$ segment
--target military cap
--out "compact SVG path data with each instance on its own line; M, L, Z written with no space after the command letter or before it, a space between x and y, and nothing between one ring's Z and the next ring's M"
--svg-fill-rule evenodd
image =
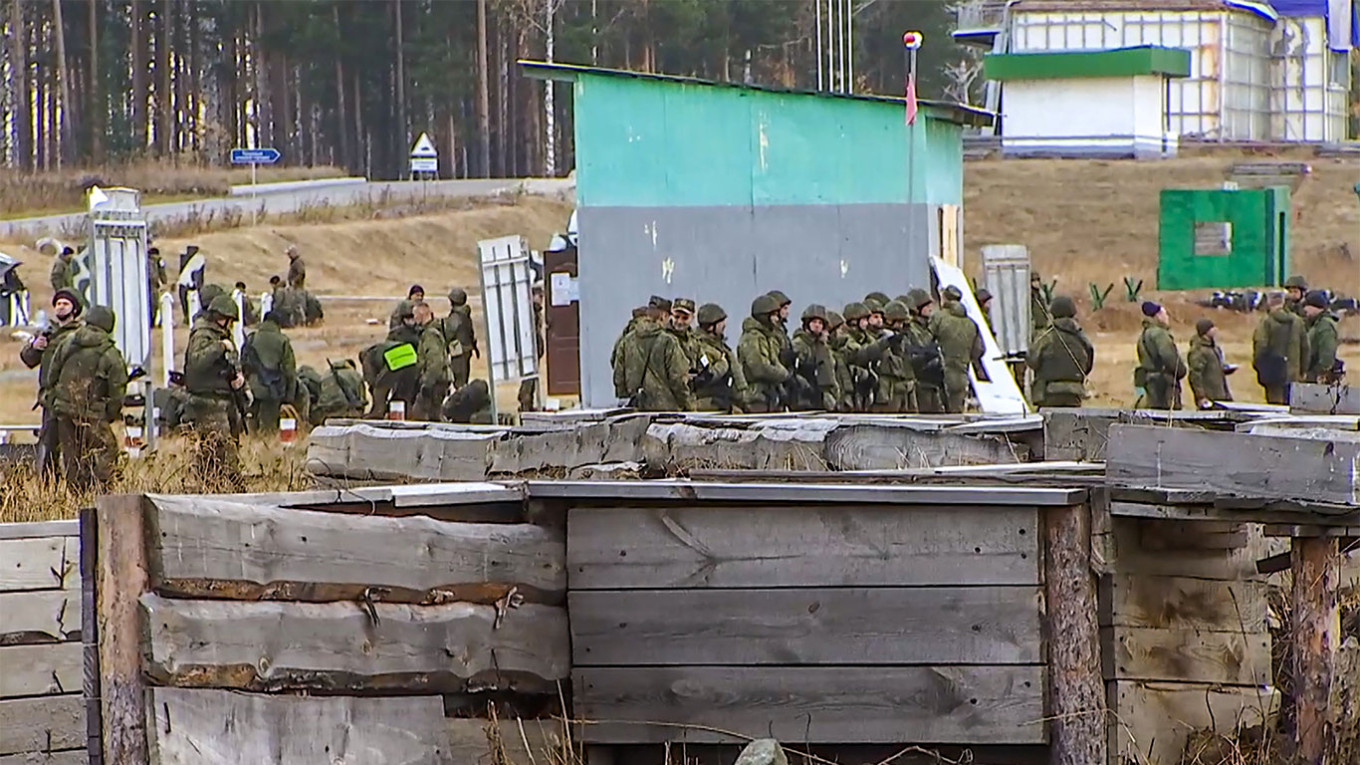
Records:
M851 302L845 306L843 313L845 317L848 321L857 321L868 317L870 313L868 306L861 302Z
M875 302L882 306L886 305L890 300L887 294L880 291L874 291L867 294L863 302L867 304L871 302Z
M801 321L805 324L812 319L821 319L824 323L827 322L827 314L826 309L823 305L817 304L810 304L804 310L801 315Z
M777 301L778 307L782 307L791 303L791 300L781 290L772 290L767 294Z
M933 300L930 295L925 289L917 287L909 290L908 295L911 301L904 304L911 309L917 310L933 302Z
M725 311L716 304L708 303L699 307L697 315L698 323L702 326L717 324L727 318Z
M672 310L676 311L680 311L691 314L695 313L695 301L688 298L677 298L673 301Z
M54 307L59 299L65 299L72 303L74 310L74 315L79 315L83 308L83 302L78 293L69 288L63 288L56 291L52 298L51 303Z
M1208 318L1200 318L1196 324L1196 331L1199 336L1205 336L1215 326L1212 320Z
M1303 305L1325 309L1329 307L1329 301L1325 292L1321 290L1310 290L1305 296L1303 300Z
M221 294L213 298L209 304L207 309L208 313L214 314L218 316L228 318L234 321L239 319L239 315L236 303L231 297L225 294Z
M1070 296L1060 295L1053 298L1050 304L1049 311L1054 318L1071 318L1076 316L1076 308L1074 300Z
M649 309L647 306L640 306L632 309L631 316L635 319L640 318L646 315Z
M448 298L453 306L464 306L467 302L467 294L465 290L459 287L454 287L449 290Z
M752 302L751 311L751 316L757 318L764 317L779 311L781 306L776 298L768 294L764 294L756 297Z
M1283 285L1286 289L1290 288L1294 288L1306 291L1308 288L1307 280L1301 275L1293 275L1288 278Z
M669 299L659 296L654 295L650 297L648 304L649 309L653 309L668 312L671 310L672 304Z
M910 319L910 312L906 305L898 301L894 300L888 303L884 308L884 317L889 321L904 321Z
M86 323L109 333L113 332L115 325L115 313L109 308L104 306L96 305L90 308L85 319Z
M827 310L827 317L828 329L834 329L837 327L842 326L845 322L841 314L833 310Z

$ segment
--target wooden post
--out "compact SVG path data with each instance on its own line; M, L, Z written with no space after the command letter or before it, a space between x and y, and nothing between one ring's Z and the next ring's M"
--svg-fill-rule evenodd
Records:
M99 670L99 654L97 603L98 549L98 529L95 509L86 507L79 511L79 528L83 666L83 697L86 726L86 747L90 765L102 765L101 700Z
M1050 765L1102 765L1107 762L1105 696L1101 674L1097 612L1097 589L1090 558L1091 532L1090 507L1083 505L1048 508L1044 510L1044 567L1049 675Z
M1329 712L1334 653L1338 645L1340 629L1337 590L1338 567L1336 538L1324 537L1297 537L1292 540L1293 611L1291 639L1295 713L1295 741L1298 762L1310 765L1321 765L1327 755L1332 716Z
M114 495L99 498L97 503L98 537L98 576L97 590L99 638L100 685L102 696L103 762L136 765L148 762L145 691L142 669L142 640L139 615L139 599L149 586L144 532L145 522L144 498L140 495Z

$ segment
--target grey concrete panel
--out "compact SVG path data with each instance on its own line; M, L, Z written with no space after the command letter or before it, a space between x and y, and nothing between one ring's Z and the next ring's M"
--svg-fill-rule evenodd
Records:
M928 280L931 205L839 205L651 208L583 207L579 210L582 396L586 406L611 406L615 401L608 355L632 308L645 302L650 295L685 296L722 305L729 314L728 339L735 344L752 299L760 292L780 288L793 299L795 316L808 303L817 302L837 308L875 289L895 294ZM908 236L920 242L915 248L907 245ZM911 209L916 218L908 225L907 210Z

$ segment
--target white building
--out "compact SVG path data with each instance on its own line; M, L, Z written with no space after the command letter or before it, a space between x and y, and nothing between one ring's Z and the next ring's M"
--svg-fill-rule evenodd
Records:
M957 40L988 46L988 105L1000 112L1003 149L1009 153L1094 153L1123 155L1173 152L1179 136L1222 141L1292 141L1337 142L1347 139L1350 70L1348 57L1355 29L1353 0L1008 0L982 0L960 12ZM1156 49L1181 49L1189 55L1188 73ZM1130 50L1155 51L1135 55Z

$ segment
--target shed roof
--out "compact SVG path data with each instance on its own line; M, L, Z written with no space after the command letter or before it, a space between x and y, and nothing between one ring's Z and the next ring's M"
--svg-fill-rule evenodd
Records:
M632 78L674 83L771 92L825 98L905 104L904 97L863 94L848 94L768 85L727 82L691 77L550 62L520 60L518 64L527 76L535 79L573 81L583 75ZM964 125L982 126L991 125L996 115L984 109L945 101L918 99L918 106L927 116Z

